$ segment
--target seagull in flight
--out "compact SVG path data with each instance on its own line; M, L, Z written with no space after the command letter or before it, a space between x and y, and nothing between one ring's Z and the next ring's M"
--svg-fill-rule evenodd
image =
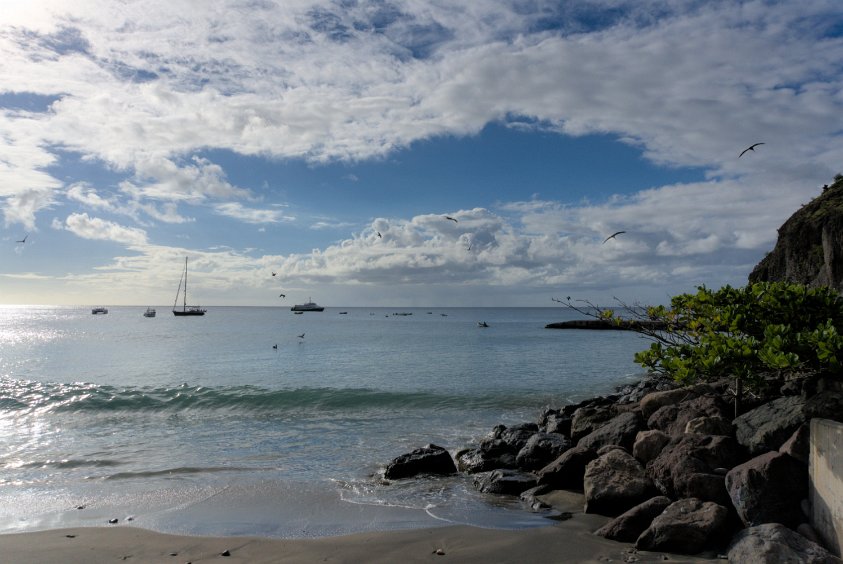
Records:
M276 276L276 272L274 271L272 271L271 274L273 277Z
M376 231L378 238L382 238L382 236L380 232L378 231L377 233Z
M458 220L456 218L449 216L445 216L445 219L448 220L455 221L453 222L458 223Z
M739 158L743 156L746 152L755 150L754 148L757 146L765 144L766 143L760 142L759 143L755 143L749 147L745 149L740 153Z
M611 239L615 238L618 235L626 233L626 231L618 231L614 233L606 238L603 242L603 244L604 244Z
M305 333L300 334L302 335L298 335L299 340L300 339L303 339L305 337Z
M27 238L28 238L28 234L26 234L24 238L21 240L17 240L16 243L20 243L24 244L25 243Z

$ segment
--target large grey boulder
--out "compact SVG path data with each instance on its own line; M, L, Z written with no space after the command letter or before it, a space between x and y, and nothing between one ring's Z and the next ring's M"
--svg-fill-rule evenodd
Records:
M620 414L609 420L587 435L579 439L578 445L597 450L607 445L617 445L631 451L638 432L644 429L644 423L639 413L633 411Z
M645 395L640 401L640 405L644 418L648 419L656 411L660 408L667 405L674 405L684 401L698 397L703 394L713 392L713 387L707 384L700 384L698 385L656 392Z
M656 458L662 451L666 445L670 443L670 437L662 431L656 430L646 430L638 432L632 449L632 453L635 458L645 465L650 461Z
M707 394L674 404L662 406L647 419L647 428L660 430L671 436L678 436L685 433L688 422L699 417L726 417L729 411L729 407L719 396Z
M843 564L843 560L833 555L819 545L779 523L767 523L742 530L733 538L728 551L728 562L746 564Z
M695 554L717 541L718 535L725 525L729 511L724 507L712 502L707 502L694 498L686 498L673 503L664 510L638 538L635 545L639 549L653 551L666 551L684 554Z
M613 404L608 405L590 406L581 407L574 411L572 417L570 434L572 440L576 443L581 438L592 432L617 415L617 407Z
M516 453L524 446L531 436L539 431L537 423L523 423L508 427L501 425L496 426L494 430L491 438L501 440L512 448Z
M527 470L533 470L541 468L554 460L566 450L571 447L571 441L563 435L552 433L539 432L531 436L517 454L516 461L518 467Z
M777 452L767 452L734 468L727 473L725 480L727 489L733 505L745 526L749 527L766 523L777 522L794 529L802 522L801 500L807 497L808 489L808 469L806 465L788 455Z
M583 487L583 481L586 465L598 457L596 450L577 445L566 451L555 460L538 471L538 483L547 485L556 489L568 489L581 491Z
M734 419L733 423L735 427L737 441L746 447L749 453L754 456L767 451L778 450L800 425L806 422L805 406L806 400L799 396L789 396L779 398L758 407Z
M438 474L442 475L455 474L457 470L453 460L447 450L432 444L416 449L406 454L401 455L392 460L385 468L384 479L398 479L410 477L420 474Z
M634 457L620 448L614 448L587 464L584 476L585 512L613 516L618 515L656 495L657 491L651 479L647 476L644 468Z
M778 451L789 455L805 464L809 464L810 442L810 423L803 423L793 434L780 448Z
M505 495L519 495L525 491L537 486L537 480L535 474L514 470L502 469L475 475L473 483L476 489L484 493L489 493Z
M734 436L734 428L731 420L722 416L701 416L689 420L686 425L684 432L686 433L708 435L717 435Z
M651 525L652 521L666 509L673 502L667 496L656 496L630 509L606 524L595 532L596 535L615 541L633 543Z
M485 438L480 443L478 448L461 450L455 456L460 471L470 473L485 472L500 468L516 468L516 451L507 443L500 439Z
M732 468L743 460L743 451L734 438L720 435L709 436L693 434L687 434L673 441L654 459L647 466L647 472L661 493L671 498L694 497L728 506L729 500L723 475L714 471L720 468Z

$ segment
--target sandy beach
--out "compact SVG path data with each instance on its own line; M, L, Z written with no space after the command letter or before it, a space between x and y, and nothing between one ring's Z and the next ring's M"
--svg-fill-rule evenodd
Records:
M307 539L285 539L249 536L214 537L164 534L129 525L72 528L0 535L0 561L12 564L91 564L117 562L148 563L172 562L183 564L188 562L299 563L325 562L342 563L448 562L469 563L648 562L711 562L717 555L691 557L655 552L636 551L632 545L605 540L592 534L608 518L581 513L581 495L564 492L556 492L543 498L559 510L572 512L572 518L559 522L549 521L547 527L512 530L490 529L466 526L450 526L396 531L359 533L353 535Z

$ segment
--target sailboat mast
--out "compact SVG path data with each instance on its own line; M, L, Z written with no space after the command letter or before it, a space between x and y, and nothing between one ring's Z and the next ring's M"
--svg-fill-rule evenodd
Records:
M184 286L184 303L183 310L186 311L187 286L187 267L188 257L186 257L185 260Z

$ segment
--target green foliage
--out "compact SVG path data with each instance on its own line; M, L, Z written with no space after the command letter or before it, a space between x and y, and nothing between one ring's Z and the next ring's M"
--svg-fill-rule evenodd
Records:
M665 322L667 329L649 334L654 341L649 348L636 354L636 362L653 371L669 375L681 383L735 376L751 387L757 384L761 373L772 371L839 371L843 360L843 299L834 291L827 288L808 288L799 284L760 282L739 289L727 286L715 291L700 286L696 294L684 294L673 297L670 308L662 306L647 309L647 318Z

